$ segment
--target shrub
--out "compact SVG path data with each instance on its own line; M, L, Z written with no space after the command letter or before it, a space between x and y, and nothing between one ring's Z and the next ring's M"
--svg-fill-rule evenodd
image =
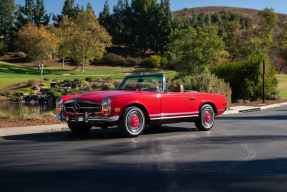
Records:
M4 91L3 90L0 94L2 96L6 96L11 95L11 92L8 90Z
M156 55L151 56L148 60L148 65L151 67L155 68L156 67L160 67L160 63L161 57Z
M143 60L140 58L133 58L129 56L127 56L126 61L128 65L133 65L131 66L139 65Z
M167 66L168 62L167 58L164 57L160 59L160 65L163 66Z
M74 78L75 83L76 82L79 82L79 78Z
M108 77L103 81L106 83L110 83L114 82L113 78L109 77Z
M65 79L64 82L67 83L71 81L69 79Z
M57 99L57 98L62 96L63 95L59 92L55 91L51 93L51 95L54 100Z
M98 87L98 84L97 83L93 83L92 87L95 87L93 88Z
M55 89L59 89L59 86L57 85L54 86Z
M54 79L51 81L55 82L58 82L58 79Z
M127 63L128 65L128 63L124 57L120 56L118 56L118 59L116 63L120 65L125 66Z
M0 119L9 119L13 116L11 114L7 112L5 113L0 111Z
M117 88L121 82L122 81L114 81L114 85L116 89Z
M169 82L168 87L171 87L173 84L178 85L182 84L185 90L195 90L199 92L221 94L225 96L228 104L230 105L231 103L231 96L232 92L231 88L228 83L227 83L222 79L220 79L213 74L209 73L204 73L199 75L193 76L186 76L176 77L174 81L173 82Z
M115 85L112 83L103 83L102 86L102 90L114 90L115 89Z
M104 55L102 59L104 62L114 64L112 63L117 63L118 59L118 56L116 54L112 53L107 53L109 54Z
M85 80L81 80L81 82L79 82L85 86L87 85L87 82Z
M46 81L50 81L48 80L50 79L45 77L44 80Z
M222 78L227 82L229 82L233 92L232 96L232 100L235 101L240 99L247 100L253 100L262 99L262 95L263 87L262 88L263 76L259 70L262 59L258 57L251 57L245 62L241 61L237 61L229 62L214 66L211 68L211 72L220 78ZM270 65L268 59L266 59L266 64L268 64L269 71L268 74L265 74L265 95L266 99L274 99L279 98L278 92L276 90L278 83L276 76L275 77L276 72L275 68Z
M45 82L41 83L41 86L46 86L44 87L50 88L51 84L48 82Z
M92 81L92 77L87 77L86 76L85 81L91 82Z
M27 86L31 86L35 85L35 80L33 79L29 79L27 82Z
M8 46L9 45L5 44L4 40L1 40L0 43L0 56L6 55L6 54L8 50Z
M29 95L34 94L34 90L33 90L29 88L25 88L23 89L22 89L19 91L15 93L18 97L22 95L24 93L28 93Z

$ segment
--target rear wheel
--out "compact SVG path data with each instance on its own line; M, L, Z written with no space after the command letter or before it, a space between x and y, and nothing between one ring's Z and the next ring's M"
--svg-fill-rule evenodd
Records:
M133 106L126 108L119 121L118 122L118 128L121 134L125 137L136 137L140 135L143 132L145 124L145 117L143 112L140 108Z
M86 133L92 128L92 126L88 124L81 124L72 122L68 122L68 126L71 131L75 133L81 134Z
M210 130L213 126L214 122L214 112L212 106L208 104L206 104L201 107L199 117L195 120L195 124L197 128L201 131L206 131Z

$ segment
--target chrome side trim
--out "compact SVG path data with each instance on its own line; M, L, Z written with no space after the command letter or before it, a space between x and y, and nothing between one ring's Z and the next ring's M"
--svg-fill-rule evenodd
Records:
M228 106L226 109L222 110L218 110L218 112L228 111L229 110Z
M150 118L155 117L162 117L171 116L186 115L190 115L199 114L199 112L197 111L195 112L181 113L166 113L158 114L150 115Z
M200 115L190 115L186 116L182 116L170 117L163 117L160 119L170 119L174 118L174 119L178 118L191 117L197 117Z

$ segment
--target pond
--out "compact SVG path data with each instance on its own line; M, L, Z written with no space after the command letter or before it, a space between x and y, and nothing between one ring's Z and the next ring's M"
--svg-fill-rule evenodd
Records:
M40 117L45 114L51 112L57 113L56 112L56 108L55 103L35 104L34 105L28 104L24 102L0 102L0 114L7 114L12 117L32 118Z

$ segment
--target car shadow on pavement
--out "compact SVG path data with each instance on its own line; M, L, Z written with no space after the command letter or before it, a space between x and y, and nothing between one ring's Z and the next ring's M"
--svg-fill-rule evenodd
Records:
M26 134L18 135L3 136L2 138L5 140L23 140L39 142L46 142L65 141L92 140L125 139L130 139L128 138L124 138L118 131L117 127L111 127L113 128L103 129L93 129L88 132L89 133L83 134L77 134L70 131L49 132L41 133ZM158 129L151 128L148 126L146 126L142 134L142 136L147 135L152 135L156 134L163 135L171 133L180 132L184 133L185 132L189 132L197 130L196 128L187 128L179 127L163 126Z

